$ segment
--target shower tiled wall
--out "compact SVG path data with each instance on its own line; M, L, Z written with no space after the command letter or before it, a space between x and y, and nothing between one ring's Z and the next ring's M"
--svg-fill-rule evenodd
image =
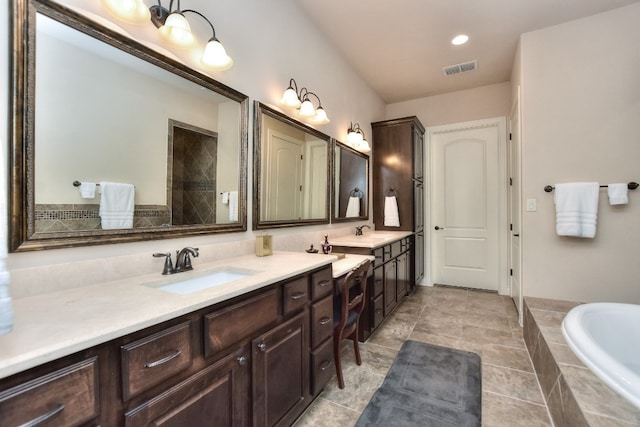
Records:
M35 230L37 233L44 232L59 232L92 230L101 229L100 223L99 208L99 204L38 204L35 208ZM153 205L136 205L134 209L134 228L161 226L170 223L170 212L167 206Z

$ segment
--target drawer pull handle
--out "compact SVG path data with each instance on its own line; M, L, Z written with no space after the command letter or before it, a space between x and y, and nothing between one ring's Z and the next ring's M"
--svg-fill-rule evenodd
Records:
M247 361L247 359L244 355L237 357L237 360L240 366L242 366L246 365Z
M23 424L18 427L34 427L48 420L58 414L64 410L64 404L57 404L55 408L48 412L28 422Z
M261 352L265 352L267 347L265 343L261 343L257 346L258 348Z
M333 282L326 280L328 281L320 281L318 284L318 286L323 287L325 287L331 284Z
M146 368L153 368L164 364L179 356L181 354L181 350L177 349L173 352L173 353L163 358L153 362L146 363L144 366Z
M306 296L306 292L302 292L298 293L291 295L291 299L296 300L300 299Z
M332 319L326 316L324 317L322 317L319 322L321 324L319 325L324 325L328 324L331 320Z
M331 361L327 360L326 360L319 366L320 371L324 371L330 367L332 363Z

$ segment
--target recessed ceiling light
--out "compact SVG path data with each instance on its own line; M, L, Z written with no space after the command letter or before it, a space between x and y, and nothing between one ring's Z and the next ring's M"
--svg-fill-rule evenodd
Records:
M467 42L469 38L468 36L464 34L462 34L455 36L451 41L451 43L454 45L461 45Z

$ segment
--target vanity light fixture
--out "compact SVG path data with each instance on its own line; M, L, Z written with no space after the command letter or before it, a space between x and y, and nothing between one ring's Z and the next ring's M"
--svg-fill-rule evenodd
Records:
M347 132L347 143L355 149L362 152L367 152L371 151L371 147L365 138L364 132L358 123L351 123L349 128Z
M169 4L169 9L164 8L158 0L158 4L151 7L151 20L165 38L172 43L183 47L187 47L193 44L196 39L185 16L186 13L191 13L199 16L207 22L211 29L212 37L208 40L201 58L201 63L209 68L222 71L231 68L233 62L216 36L214 27L211 21L201 13L192 9L181 9L180 4L180 0L177 0L176 9L172 11L173 4L173 0Z
M181 9L180 0L175 1L176 6L174 10L174 0L170 0L168 9L162 6L161 0L149 8L145 6L142 0L102 0L104 7L117 17L129 23L141 23L151 21L158 29L163 38L175 46L182 48L187 48L196 44L197 39L191 30L190 25L185 16L188 13L198 15L207 22L211 29L212 36L207 43L201 58L201 63L210 69L221 71L231 68L233 61L228 55L216 36L214 27L211 21L201 13L192 9Z
M302 87L298 92L297 84L293 77L290 81L289 86L284 92L280 102L284 106L298 109L298 116L309 119L313 124L326 124L330 122L325 110L322 107L320 98L315 93L308 91L306 87ZM309 98L312 95L318 100L318 106L316 109Z

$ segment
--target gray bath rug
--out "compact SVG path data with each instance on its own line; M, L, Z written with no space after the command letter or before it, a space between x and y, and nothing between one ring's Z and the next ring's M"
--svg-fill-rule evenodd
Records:
M481 364L480 357L474 353L413 341L405 341L382 385L373 396L356 424L357 427L374 426L382 426L405 427L414 426L442 427L481 426Z

